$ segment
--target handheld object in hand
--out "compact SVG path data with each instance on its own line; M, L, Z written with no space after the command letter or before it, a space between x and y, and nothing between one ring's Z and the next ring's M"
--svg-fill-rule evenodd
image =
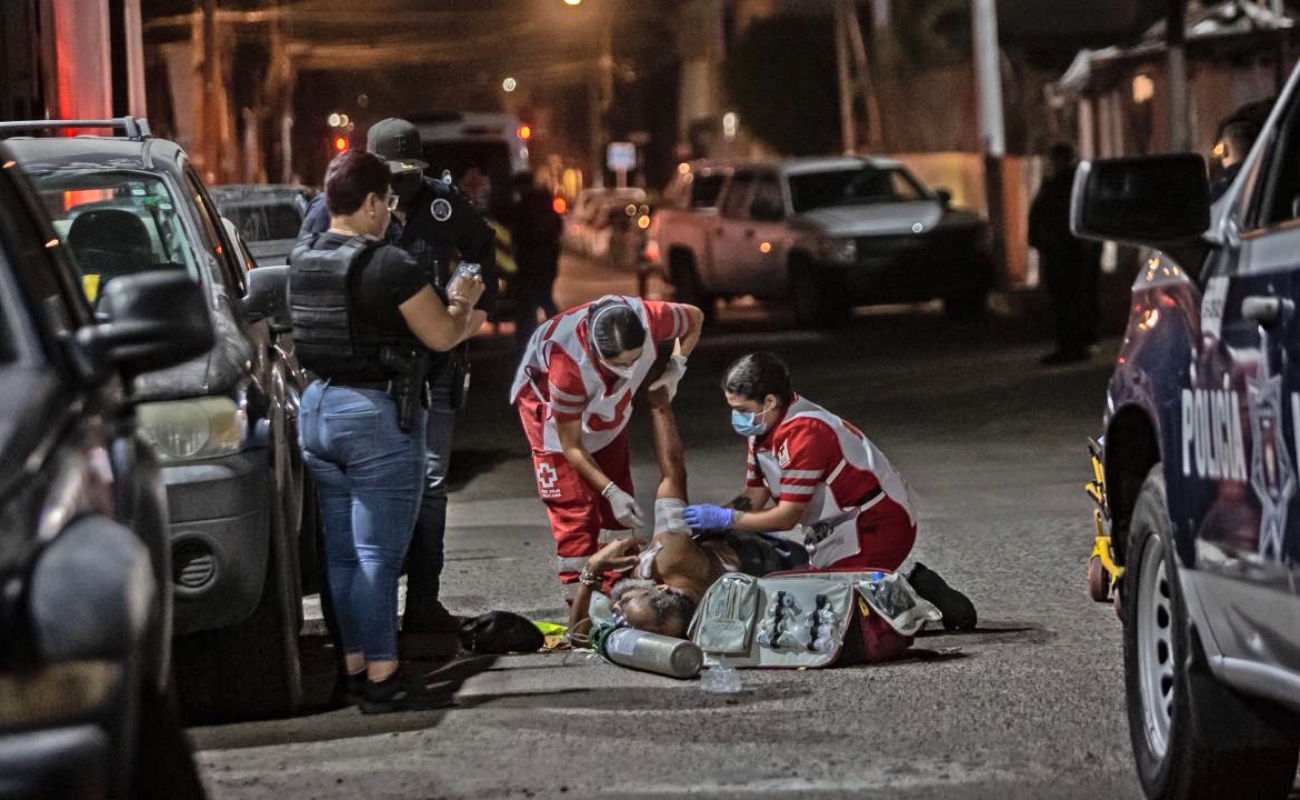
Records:
M453 280L464 277L467 278L481 274L481 265L477 263L465 262L461 262L453 276Z

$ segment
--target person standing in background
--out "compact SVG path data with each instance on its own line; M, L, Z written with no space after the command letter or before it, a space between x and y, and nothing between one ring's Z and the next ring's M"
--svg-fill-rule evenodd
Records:
M532 173L524 172L515 176L513 184L518 197L511 213L511 231L517 269L512 288L514 301L515 335L516 349L523 352L538 324L537 311L541 309L546 320L559 314L553 298L553 286L557 276L563 221L553 206L553 198L549 191L535 184Z
M1050 171L1034 199L1029 216L1029 245L1038 251L1040 268L1047 291L1056 328L1056 348L1041 359L1042 363L1051 365L1085 361L1091 357L1098 339L1099 309L1098 298L1101 244L1077 238L1070 232L1070 209L1072 186L1077 165L1074 147L1064 142L1053 144L1049 151Z

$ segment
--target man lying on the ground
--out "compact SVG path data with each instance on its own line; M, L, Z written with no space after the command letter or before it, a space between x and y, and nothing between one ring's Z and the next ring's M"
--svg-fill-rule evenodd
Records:
M630 627L684 639L695 609L710 585L729 571L759 576L778 571L807 568L810 560L802 544L777 534L726 530L693 537L681 514L687 503L684 450L676 426L668 390L660 389L648 394L656 455L661 474L655 506L654 536L647 545L631 537L611 541L589 560L580 577L580 588L572 603L569 638L581 644L590 626L590 601L598 588L609 594L613 613L622 615Z

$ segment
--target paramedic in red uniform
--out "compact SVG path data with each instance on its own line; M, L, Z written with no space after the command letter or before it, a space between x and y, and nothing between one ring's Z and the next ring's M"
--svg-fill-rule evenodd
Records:
M807 542L813 569L896 571L910 553L916 537L916 521L904 480L872 442L852 424L795 393L786 365L773 354L760 352L744 356L728 367L723 384L735 431L749 440L748 467L744 492L727 508L706 504L687 506L682 516L693 530L727 529L782 533L801 525L815 532Z
M532 450L538 492L547 509L557 552L557 569L560 581L570 599L577 588L580 571L597 549L601 529L620 530L648 524L633 495L627 434L632 398L654 364L657 344L674 341L673 354L662 375L649 388L667 388L671 397L685 372L687 359L700 337L704 314L694 306L613 295L562 312L539 327L529 341L510 393Z

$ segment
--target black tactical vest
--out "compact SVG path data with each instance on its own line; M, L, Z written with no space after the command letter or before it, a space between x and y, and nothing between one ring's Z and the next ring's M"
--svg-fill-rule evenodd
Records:
M370 237L356 236L335 250L315 249L316 237L293 255L289 271L288 298L295 348L300 363L322 377L346 380L379 381L391 377L380 361L380 349L388 343L423 347L413 334L402 336L384 332L357 317L350 291L351 278L357 268L365 264L381 242Z

